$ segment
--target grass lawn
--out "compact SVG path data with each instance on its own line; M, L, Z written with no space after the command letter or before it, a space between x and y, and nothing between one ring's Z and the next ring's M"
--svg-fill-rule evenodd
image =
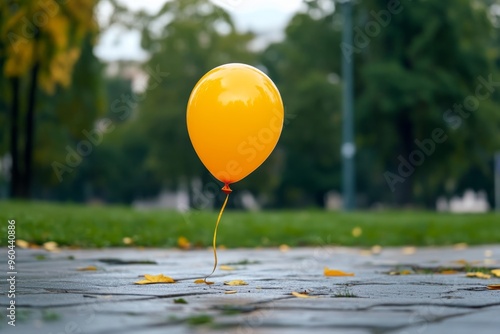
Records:
M249 212L239 211L225 211L219 227L218 244L228 247L238 247L277 246L283 244L291 246L334 245L351 246L448 245L461 242L471 244L485 244L500 243L500 214L478 214L458 215L419 211L359 212L350 213L330 212L317 210L301 211L280 211ZM213 230L218 212L198 211L183 214L173 211L158 210L154 211L137 211L127 207L108 206L104 207L69 204L33 203L2 201L0 205L0 245L7 245L7 227L9 219L16 219L16 238L39 244L49 241L54 241L61 245L88 247L125 246L122 239L126 237L132 238L134 246L161 247L176 247L179 236L187 238L194 246L205 247L211 245ZM353 237L352 230L357 227L361 228L361 234L357 237Z

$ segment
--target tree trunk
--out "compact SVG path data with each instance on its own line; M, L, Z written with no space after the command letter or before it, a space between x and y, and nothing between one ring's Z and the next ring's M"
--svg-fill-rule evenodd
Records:
M26 117L26 142L24 154L24 174L23 191L22 196L25 198L30 198L32 194L32 178L33 154L34 148L35 126L34 112L36 101L36 92L39 68L39 63L36 63L32 69L31 74L31 80L28 94L28 101Z
M19 111L19 92L20 80L18 77L14 77L10 80L12 92L12 99L10 121L10 152L12 161L10 177L10 197L12 198L21 197L22 183L19 161L18 141L19 135L19 127L18 123Z

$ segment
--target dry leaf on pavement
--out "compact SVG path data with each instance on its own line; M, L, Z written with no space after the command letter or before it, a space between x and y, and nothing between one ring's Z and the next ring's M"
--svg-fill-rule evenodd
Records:
M347 273L343 271L334 269L330 269L327 267L325 267L324 270L324 275L327 276L354 276L354 273Z
M284 253L289 251L290 249L290 247L289 246L285 244L282 244L279 246L279 250Z
M17 239L19 240L16 240L16 245L17 247L25 249L25 248L29 248L30 246L30 244L26 241L21 239Z
M235 268L227 265L220 265L219 268L220 270L224 270L229 271L235 270Z
M177 241L178 247L182 249L186 250L191 248L191 244L187 238L183 236L180 236Z
M492 274L497 277L500 277L500 269L493 269L492 271L491 269L491 274Z
M412 246L407 246L402 249L402 253L405 255L411 255L415 254L417 250L416 247Z
M493 285L488 285L487 288L491 290L500 290L500 284L491 284Z
M232 280L230 281L226 281L225 280L224 285L234 286L237 286L248 285L248 283L242 280Z
M294 296L298 298L317 298L317 296L311 296L306 293L301 293L297 292L293 291L295 292L290 293Z
M46 242L43 244L43 248L48 251L53 252L58 252L59 250L58 245L57 243L53 241L48 241L50 242Z
M457 274L458 272L457 270L449 269L447 270L442 270L438 273L445 275Z
M466 277L475 278L490 279L491 277L491 275L482 273L483 272L468 272L466 275Z
M398 271L392 271L388 274L391 275L410 275L414 273L413 271L406 269Z
M144 275L145 279L135 282L134 284L142 285L147 284L154 284L171 283L175 283L175 280L168 276L164 276L163 274L156 275L152 275L146 274Z
M89 266L85 267L81 267L77 268L77 271L96 271L97 269L97 267L95 266Z
M383 248L379 245L375 245L371 247L371 254L373 255L377 255L381 253L382 249Z

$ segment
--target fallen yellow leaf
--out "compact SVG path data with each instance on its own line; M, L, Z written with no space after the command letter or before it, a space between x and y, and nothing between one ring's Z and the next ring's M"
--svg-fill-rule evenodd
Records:
M230 271L235 270L235 268L227 265L223 265L219 266L219 269L222 270Z
M329 267L325 267L324 270L324 275L327 276L354 276L354 273L347 273L340 270L332 269L327 268Z
M179 248L184 249L190 249L191 245L191 244L187 238L183 236L180 236L177 241L177 244Z
M453 245L454 250L462 250L467 249L468 245L469 244L465 243L461 242L463 243L458 243Z
M311 296L306 293L299 293L294 291L294 292L290 293L294 296L298 298L317 298L317 296Z
M50 242L46 242L43 244L43 248L48 251L55 252L59 251L58 245L57 243L53 241L48 241Z
M25 248L29 248L30 246L30 244L26 241L21 239L17 239L19 240L16 240L16 245L17 247L25 249Z
M389 275L409 275L413 274L413 271L406 269L405 270L395 271L393 271L389 272Z
M144 284L152 284L171 283L175 283L175 280L168 276L164 276L163 274L155 275L144 274L145 279L141 280L134 283L135 284L143 285Z
M375 245L371 247L371 253L374 255L380 254L382 250L382 247L379 245Z
M487 288L491 290L500 290L500 284L491 284L493 285L488 285Z
M439 273L445 275L457 274L459 272L456 270L443 270Z
M288 245L284 244L283 244L279 246L279 250L284 253L289 251L290 249L290 247Z
M496 262L496 260L492 258L485 258L483 262L485 266L489 266L495 264Z
M500 269L493 269L492 271L491 269L491 274L492 274L497 277L500 277Z
M476 278L489 279L491 278L491 275L482 273L483 272L468 272L466 275L466 277Z
M248 283L242 280L232 280L230 281L226 281L225 280L224 285L234 286L237 286L248 285Z
M491 277L491 275L482 273L478 273L477 276L479 278L490 279Z
M95 266L86 266L88 267L83 267L77 268L77 271L96 271L97 269L97 267Z
M228 294L234 294L238 292L234 290L233 290L228 290L223 293Z
M214 282L206 281L203 279L197 279L193 282L196 284L205 284L209 285L214 284Z
M410 247L405 247L402 249L402 253L405 255L412 255L416 253L416 248L412 246L408 246Z
M356 238L360 236L361 236L362 232L362 229L359 227L354 227L351 232L352 236Z
M129 237L124 237L122 240L122 241L125 245L129 245L133 243L133 239Z

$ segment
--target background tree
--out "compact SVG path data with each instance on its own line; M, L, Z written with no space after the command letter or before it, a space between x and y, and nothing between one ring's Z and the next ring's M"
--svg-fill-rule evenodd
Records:
M450 117L457 117L456 113L443 116L455 104L462 104L467 96L474 96L479 76L496 75L498 66L493 62L498 48L494 43L496 31L492 25L488 4L462 0L455 2L453 6L442 3L424 1L402 2L397 14L392 15L387 11L388 2L379 0L367 0L355 4L354 20L355 41L353 59L355 63L356 139L358 150L357 159L358 199L363 206L379 202L391 202L396 205L416 204L433 206L436 197L441 194L450 194L467 187L492 189L491 160L494 149L498 147L499 115L496 111L500 96L496 90L469 116L451 122ZM285 101L287 114L295 117L284 130L280 146L285 155L280 184L281 204L294 205L311 203L322 204L322 199L327 189L340 189L340 105L339 86L335 85L341 54L340 31L342 19L338 11L321 10L320 2L310 2L307 12L296 14L288 24L284 40L267 48L263 54L263 62L277 82ZM430 139L435 128L443 129L447 141L436 145L435 152L403 182L396 183L396 193L392 193L384 176L385 171L398 173L399 155L407 160L414 149L419 149L414 140ZM379 26L376 35L365 30L374 25Z
M15 197L29 197L31 188L35 131L35 109L37 105L36 96L40 87L45 93L54 94L57 84L66 87L70 84L72 69L80 54L81 44L85 37L96 32L97 27L93 18L93 13L96 0L82 0L78 2L67 2L61 3L54 0L40 1L22 0L20 1L4 1L0 6L0 30L3 42L2 56L4 60L3 69L4 74L10 81L10 143L10 151L12 159L11 186L11 195ZM20 115L24 115L24 137L19 130L19 119ZM22 165L20 163L20 144L23 144ZM20 112L24 106L25 112Z
M230 16L207 0L171 0L157 13L133 12L116 0L107 0L115 7L109 24L142 31L142 47L150 56L144 64L121 64L150 77L144 91L132 89L130 79L123 77L102 78L104 67L94 56L92 50L97 31L88 11L95 1L69 2L3 1L0 5L0 66L5 74L0 79L0 122L18 119L0 132L0 157L12 150L14 163L12 188L19 194L27 193L19 184L31 164L24 148L34 139L35 193L36 197L85 201L96 197L108 202L132 202L135 198L155 196L163 189L186 188L212 196L218 191L215 181L201 164L189 141L185 123L186 103L195 84L209 69L228 62L242 62L257 66L266 71L279 87L285 106L285 127L277 148L265 164L236 186L259 195L260 202L269 207L322 206L327 191L340 189L341 89L342 79L340 75L342 17L333 0L309 1L289 22L283 39L259 51L252 48L254 35L237 31ZM500 147L499 92L498 14L493 9L498 0L457 0L452 4L424 1L401 1L399 11L387 17L388 1L365 0L354 3L355 43L352 56L355 64L355 88L358 200L361 208L380 203L434 207L436 196L457 194L468 188L487 190L492 200L492 153ZM83 130L92 131L97 129L102 117L110 118L115 126L82 162L60 180L51 168L53 161L64 162L68 146L74 148L84 138ZM434 151L401 182L396 182L394 194L384 175L390 172L397 176L401 159L408 161L413 151L422 150L416 142L430 139L435 129L443 129L444 142L435 144ZM455 110L455 105L471 102L483 77L487 82L492 75L488 95L472 112ZM31 139L23 132L30 120L29 106L36 108L35 118L38 130ZM199 193L193 193L193 205L203 208L207 201L195 203ZM40 21L43 13L51 20ZM376 33L366 30L378 26Z
M288 24L284 41L270 46L262 54L262 61L277 84L283 96L287 118L279 147L283 155L283 165L280 174L278 197L273 205L316 205L323 206L326 193L330 190L339 188L340 180L340 162L339 158L340 136L340 87L339 83L340 61L338 45L340 44L340 26L333 23L339 20L339 14L330 10L321 8L310 3L309 11L294 16Z
M185 117L187 101L192 90L198 80L212 68L230 62L239 62L255 64L255 56L249 51L248 46L253 37L250 33L238 33L228 14L210 2L198 0L176 0L167 3L143 30L143 47L151 52L151 57L145 66L145 71L149 73L149 82L143 97L144 101L139 104L139 112L135 125L148 143L148 150L144 168L153 172L165 187L175 188L183 183L187 186L193 178L202 177L207 182L212 179L197 157L188 138ZM167 24L158 29L158 22L166 22Z
M468 116L463 116L454 109L454 105L463 105L467 96L475 97L479 76L485 78L498 73L492 61L490 45L495 32L488 17L488 7L483 3L466 0L458 0L451 6L443 2L414 1L410 3L402 2L400 12L391 16L389 24L381 30L356 57L356 106L359 159L361 184L370 185L366 190L373 201L387 190L387 183L383 176L386 171L397 172L400 156L409 161L411 152L420 149L415 142L431 138L434 129L443 129L447 141L436 144L435 153L425 158L425 163L416 167L414 174L395 184L392 200L400 205L418 202L434 206L432 199L446 191L446 185L453 185L472 169L479 168L486 172L495 146L498 147L499 115L495 110L498 106L498 91L491 94L485 101L481 101L476 111L470 113L463 107ZM364 1L358 9L356 24L364 31L369 21L376 22L375 14L387 9L387 2L379 0Z
M73 150L77 150L78 143L88 139L85 134L95 131L99 118L103 117L108 104L105 83L102 77L103 66L93 54L93 42L89 34L82 42L81 53L72 73L71 84L67 87L55 87L56 93L52 95L40 94L37 113L37 118L36 146L34 152L35 179L33 183L34 195L39 198L69 199L81 201L87 199L94 179L98 176L87 171L85 167L100 145L93 145L91 155L82 158L81 165L68 171L55 169L54 163L67 164L66 159L69 152L68 147Z

